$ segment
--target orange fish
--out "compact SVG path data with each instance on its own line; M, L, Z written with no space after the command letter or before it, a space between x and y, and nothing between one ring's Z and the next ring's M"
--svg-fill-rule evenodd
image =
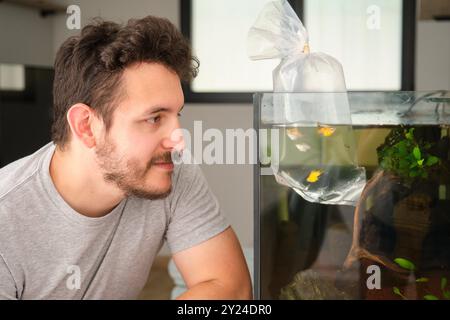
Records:
M292 140L296 140L302 137L303 135L299 129L295 127L294 128L290 128L286 129L288 137Z
M311 171L306 180L311 183L317 182L320 176L323 172L320 170L315 170Z
M335 132L336 128L328 127L319 127L318 132L320 134L325 137L329 137L330 136Z

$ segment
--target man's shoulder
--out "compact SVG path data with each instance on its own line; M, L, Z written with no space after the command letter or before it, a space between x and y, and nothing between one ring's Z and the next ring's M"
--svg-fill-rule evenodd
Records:
M182 163L175 165L174 176L175 182L175 186L179 185L188 184L192 182L198 175L202 175L202 173L199 165L197 164L191 164Z
M174 171L172 180L173 180L171 196L175 198L183 194L187 191L197 187L195 184L201 183L204 178L203 172L198 164L192 163L194 164L188 163L182 163L175 165Z
M48 149L51 148L51 144L47 144L47 145L41 148L32 154L17 160L11 163L0 169L0 203L4 201L10 195L16 190L30 181L35 177L39 169L40 162Z

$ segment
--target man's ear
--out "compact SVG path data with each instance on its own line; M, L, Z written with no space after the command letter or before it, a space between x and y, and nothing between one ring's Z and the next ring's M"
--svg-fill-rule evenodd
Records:
M91 148L96 145L96 132L95 128L96 126L95 121L99 121L95 115L93 109L86 105L81 103L78 103L72 106L71 106L67 113L67 120L69 124L73 137L77 139L83 143L86 147Z

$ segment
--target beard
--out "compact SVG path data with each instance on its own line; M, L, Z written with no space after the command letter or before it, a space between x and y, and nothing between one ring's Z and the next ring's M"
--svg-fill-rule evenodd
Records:
M111 183L123 191L126 196L133 196L144 199L154 200L166 198L170 193L172 189L171 182L168 188L162 188L156 185L150 186L145 184L147 174L155 162L172 162L171 153L168 152L152 157L145 167L140 166L138 161L134 159L126 160L115 152L115 145L105 139L103 143L99 145L96 151L97 161L102 171L103 178L107 183ZM167 172L167 178L171 179L172 172Z

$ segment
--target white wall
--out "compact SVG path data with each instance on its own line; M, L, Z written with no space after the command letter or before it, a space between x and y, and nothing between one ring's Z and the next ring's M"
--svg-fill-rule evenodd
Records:
M51 17L42 18L37 10L29 9L25 7L14 5L8 3L0 2L0 62L5 63L14 63L44 66L53 66L53 55L52 51L53 45L53 25Z
M446 21L419 21L417 27L416 56L416 90L428 90L445 89L450 90L450 22Z
M131 18L140 18L149 15L161 16L167 18L178 26L179 24L179 0L133 0L129 1L119 0L58 0L58 4L65 6L72 5L78 5L81 10L81 28L89 23L92 18L98 16L104 19L120 23L125 23ZM59 15L53 19L54 39L53 46L54 55L62 43L67 37L80 33L76 30L69 30L66 26L66 15Z
M232 164L234 165L208 165L204 164L200 166L205 175L212 190L217 197L239 238L242 245L253 248L253 169L252 165ZM187 104L184 110L181 118L182 126L188 130L191 134L192 139L194 138L193 123L197 120L202 120L202 131L204 132L209 128L216 128L220 130L225 138L225 130L241 128L245 130L253 127L253 117L251 105L241 104L234 105L224 104L217 105L207 104L203 105L199 104ZM202 145L205 147L208 143L206 142Z

